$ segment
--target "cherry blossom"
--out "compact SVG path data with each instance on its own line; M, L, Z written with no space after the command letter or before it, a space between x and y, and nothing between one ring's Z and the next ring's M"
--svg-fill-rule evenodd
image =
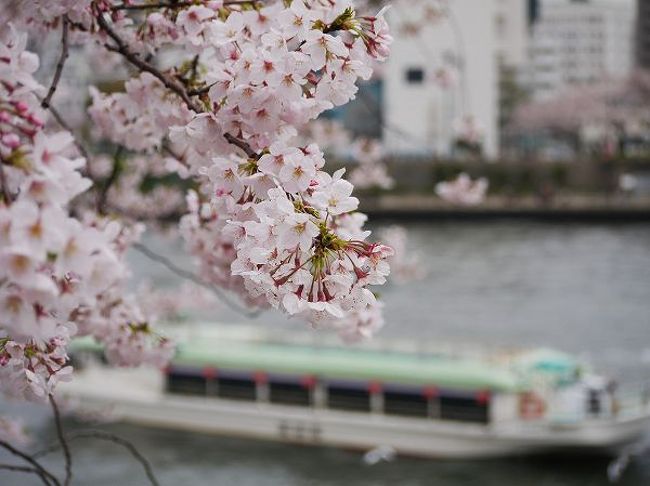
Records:
M85 325L84 317L88 309L95 310L105 293L111 293L116 300L120 300L126 269L121 261L120 236L124 230L118 223L108 223L96 218L79 219L71 216L68 209L71 200L88 189L92 183L80 173L85 167L85 160L77 155L72 136L68 132L45 130L46 113L39 107L38 96L44 90L30 77L38 64L32 56L20 50L25 47L25 36L13 30L2 41L0 50L8 55L0 59L0 109L3 114L0 123L3 141L0 145L1 194L0 211L2 234L0 249L0 369L0 387L12 395L41 401L52 394L57 383L71 378L72 367L68 363L67 346L75 334L95 334L97 329ZM106 327L112 332L118 324L102 316Z
M488 181L484 178L480 178L474 181L465 173L460 173L454 181L444 182L439 182L435 187L436 194L443 199L453 204L466 205L475 205L479 204L484 200L488 187Z
M67 349L74 336L91 335L104 346L107 359L120 367L149 363L160 367L173 354L173 344L154 330L155 315L125 290L128 271L123 257L144 231L140 221L179 220L178 229L197 264L197 280L236 292L250 309L273 307L317 325L354 329L364 335L379 327L381 306L368 287L385 283L393 250L384 244L369 241L352 183L345 180L343 170L328 175L323 152L312 140L295 141L299 131L325 111L354 99L358 82L372 76L372 65L388 56L391 37L382 11L375 15L359 15L347 0L242 2L206 1L152 4L114 0L56 1L28 0L0 8L3 27L0 45L0 317L0 382L3 389L24 398L45 399L53 393L58 382L72 378ZM87 159L81 141L57 125L66 121L42 108L51 106L69 45L78 44L117 73L129 75L122 87L105 93L95 86L89 89L92 148ZM60 30L63 49L49 91L33 80L39 59L25 50L27 33L41 35ZM153 178L158 181L153 190L142 188Z

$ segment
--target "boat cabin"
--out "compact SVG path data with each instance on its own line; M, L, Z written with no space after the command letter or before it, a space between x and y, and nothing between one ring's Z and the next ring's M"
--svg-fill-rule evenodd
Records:
M166 370L166 391L171 394L198 396L285 406L430 419L436 419L485 424L489 423L493 414L494 398L500 393L517 391L518 383L515 376L502 369L486 367L485 363L451 359L441 356L423 355L401 352L358 348L310 346L284 343L217 341L211 343L191 342L180 345L171 364Z

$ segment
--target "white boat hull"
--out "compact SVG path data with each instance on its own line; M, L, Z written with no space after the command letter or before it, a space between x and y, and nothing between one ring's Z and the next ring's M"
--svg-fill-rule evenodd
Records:
M66 384L65 391L69 396L78 399L84 409L92 411L107 411L118 420L157 427L314 445L329 445L364 450L390 445L398 454L451 459L485 458L542 453L562 450L612 453L642 437L648 423L648 411L624 418L588 421L577 424L555 425L547 423L505 423L485 425L426 419L406 418L384 415L276 405L199 397L164 394L160 372L141 370L136 377L133 372L98 370L82 372L73 383Z

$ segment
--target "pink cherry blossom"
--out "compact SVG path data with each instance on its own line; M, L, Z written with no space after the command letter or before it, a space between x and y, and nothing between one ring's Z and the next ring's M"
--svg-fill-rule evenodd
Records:
M439 182L435 187L436 194L444 200L454 204L467 205L475 205L479 204L484 200L488 187L488 181L484 178L480 178L474 181L466 173L461 173L455 180L448 182Z

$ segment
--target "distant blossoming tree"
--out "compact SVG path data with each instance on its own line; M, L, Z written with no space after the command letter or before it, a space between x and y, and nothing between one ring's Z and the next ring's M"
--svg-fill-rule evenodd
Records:
M380 304L367 286L385 283L392 248L369 240L351 183L344 178L344 171L325 173L323 153L315 143L296 144L298 130L327 110L346 103L355 96L358 80L371 77L373 62L385 60L391 40L383 15L360 16L348 0L208 0L151 2L130 0L27 0L3 2L0 8L0 368L0 388L16 398L50 400L58 418L53 393L58 382L72 377L67 350L73 336L92 335L105 346L107 359L116 365L163 364L171 357L173 345L154 331L148 316L124 286L129 273L123 255L138 239L143 227L135 221L159 220L161 205L178 224L188 250L198 259L197 281L237 292L249 308L274 307L310 322L337 328L345 335L366 334L381 320ZM118 150L116 157L90 153L53 106L70 46L82 44L98 59L108 52L107 63L131 73L121 90L109 93L91 87L89 113L92 131ZM60 41L60 58L44 87L33 78L40 59L26 50L28 35L35 44L50 32L55 32ZM160 178L171 177L188 189L186 206L165 197L165 193L141 195L137 190L144 174L153 172ZM71 476L69 450L58 428L66 459L66 478L61 482L32 458L24 456L0 436L0 444L28 462L25 472L36 473L45 484L69 484ZM117 181L127 155L136 175ZM130 211L135 207L142 211L135 218Z

